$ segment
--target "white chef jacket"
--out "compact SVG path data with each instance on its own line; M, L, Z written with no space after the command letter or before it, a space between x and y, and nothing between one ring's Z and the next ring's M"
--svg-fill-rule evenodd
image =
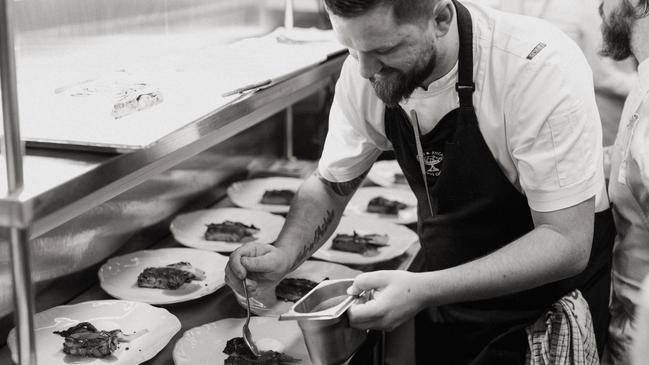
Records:
M609 190L617 232L613 254L611 320L609 327L609 337L603 363L608 364L630 364L629 349L635 333L635 309L641 302L639 293L643 279L649 274L649 60L645 60L638 67L639 82L629 95L625 104L611 158L611 171Z
M464 1L473 18L474 78L476 89L473 98L480 129L490 150L507 178L526 196L530 207L536 211L545 212L567 208L595 196L598 211L608 208L602 163L602 132L594 95L591 71L581 51L564 33L543 20L505 13ZM345 62L338 82L329 120L329 130L318 168L323 178L335 182L349 181L367 171L381 153L392 149L384 130L384 104L375 94L369 81L361 77L357 61L350 57ZM427 90L418 88L407 101L400 103L406 112L413 109L417 111L422 133L432 130L444 115L460 105L456 90L457 65L448 74L432 83Z
M549 21L560 29L576 42L583 52L593 71L593 76L596 89L605 92L626 97L631 89L636 79L635 73L623 71L617 63L611 59L598 55L602 45L601 25L602 21L597 9L601 1L591 0L473 0L480 4L484 4L499 10L540 18Z

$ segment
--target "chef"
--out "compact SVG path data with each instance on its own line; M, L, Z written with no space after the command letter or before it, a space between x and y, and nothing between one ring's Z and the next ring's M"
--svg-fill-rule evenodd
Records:
M602 164L601 127L595 103L591 73L583 54L569 38L545 21L497 12L471 3L446 0L324 0L337 38L350 50L350 57L344 63L330 114L329 131L317 171L300 187L279 237L273 245L246 244L231 254L226 273L229 285L241 293L241 279L246 278L249 289L259 295L308 258L332 234L350 198L380 153L392 150L418 200L418 230L425 262L421 272L383 271L361 274L355 281L350 294L373 288L374 300L351 307L349 314L353 327L389 330L416 316L416 352L418 364L523 364L528 348L525 327L537 320L552 304L574 289L579 289L588 302L600 345L607 325L611 246L614 233L606 196Z
M607 348L603 360L604 364L631 364L630 349L636 330L646 339L646 325L636 321L636 308L642 301L640 291L643 280L649 273L649 59L649 0L620 0L618 1L603 1L600 11L603 19L602 27L604 43L603 53L616 60L621 60L632 56L637 60L639 79L626 101L621 119L615 144L612 150L609 190L617 231L613 256L613 293L611 305L611 318ZM649 343L645 343L636 347L646 349ZM646 308L640 308L638 312L646 312Z

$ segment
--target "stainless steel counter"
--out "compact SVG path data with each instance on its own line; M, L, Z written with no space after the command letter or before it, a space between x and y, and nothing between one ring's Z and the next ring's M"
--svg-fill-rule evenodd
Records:
M89 154L80 158L70 158L64 153L58 153L55 157L27 156L25 160L26 171L25 188L21 194L0 199L0 226L24 228L30 225L31 237L36 237L54 228L89 209L102 203L214 145L229 138L326 86L338 73L345 57L340 55L319 65L313 66L282 82L244 97L237 101L207 115L163 138L149 147L122 155L100 156ZM0 176L0 191L5 190L6 176ZM43 173L52 174L55 178L41 178Z

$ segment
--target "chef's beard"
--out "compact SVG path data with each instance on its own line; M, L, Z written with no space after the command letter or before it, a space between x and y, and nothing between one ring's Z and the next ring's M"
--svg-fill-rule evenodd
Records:
M432 51L426 64L422 67L416 67L406 72L390 67L384 67L375 75L369 78L376 94L388 107L392 108L397 107L400 101L408 98L417 87L421 86L424 81L428 78L435 68L436 64L436 53L433 47Z
M602 25L603 47L600 53L604 56L606 56L618 61L625 59L632 55L631 42L631 34L635 16L635 11L633 7L625 1L621 1L619 7L610 13L608 18L603 17ZM603 13L602 5L600 5L600 14Z

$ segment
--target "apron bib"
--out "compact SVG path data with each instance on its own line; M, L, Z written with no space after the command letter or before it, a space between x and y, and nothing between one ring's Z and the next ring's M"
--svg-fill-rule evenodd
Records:
M488 147L480 131L472 100L475 87L473 81L472 24L470 12L459 2L453 1L457 11L460 42L457 91L460 99L460 107L450 112L427 134L419 136L418 123L414 127L404 110L399 107L385 109L385 132L393 146L396 159L418 200L418 233L425 258L424 271L440 270L459 265L491 253L531 231L534 227L527 199L511 183L503 173ZM597 225L602 229L595 233L595 241L588 268L578 276L514 294L491 299L447 305L422 311L416 318L417 364L523 364L528 346L524 328L541 316L550 305L575 288L579 288L591 306L606 316L608 300L608 283L610 279L610 253L614 236L610 211L596 214ZM424 156L418 160L418 148ZM591 295L590 287L598 287Z

